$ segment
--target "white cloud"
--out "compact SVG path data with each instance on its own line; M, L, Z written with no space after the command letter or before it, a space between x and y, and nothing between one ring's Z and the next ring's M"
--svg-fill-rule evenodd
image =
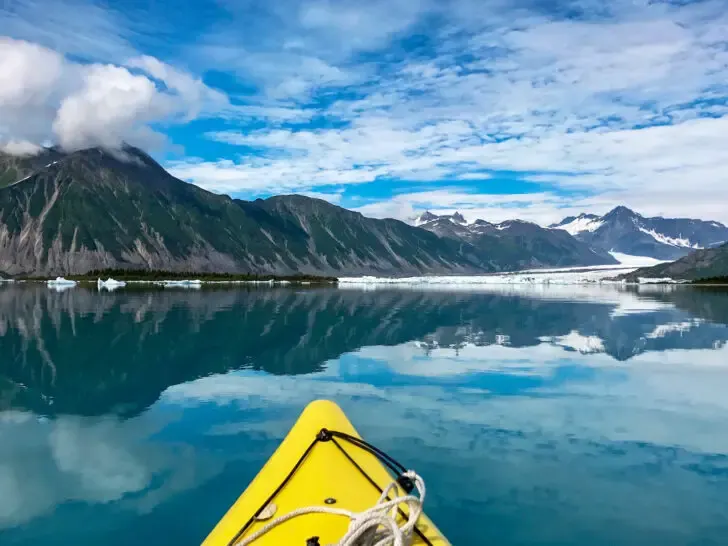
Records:
M316 107L318 114L338 123L336 127L321 129L282 129L279 124L254 132L216 132L209 135L217 140L259 149L266 160L248 156L222 165L219 161L186 169L184 164L175 164L178 173L207 187L219 187L219 179L227 178L226 191L306 190L325 183L354 184L380 179L426 181L479 179L483 171L506 170L537 178L548 175L553 185L597 196L573 204L595 205L602 211L621 202L650 214L684 215L687 202L694 214L727 221L728 177L722 151L726 146L728 53L726 33L728 18L720 2L704 2L699 5L637 4L619 1L594 14L591 6L582 6L586 17L566 19L500 3L457 2L445 9L434 3L414 4L398 19L376 5L354 8L326 3L309 4L280 17L287 46L277 52L278 36L266 43L266 56L289 55L295 52L325 61L328 71L344 70L348 77L317 79L313 69L297 97L337 97L328 88L339 85L348 94L332 104ZM425 19L440 21L427 30L433 47L413 53L396 48L377 64L354 61L353 51L384 51L394 37L409 32ZM571 203L563 198L528 216L548 222L558 219ZM328 53L322 44L347 42L352 44ZM277 84L264 85L263 97L281 98L272 91ZM393 210L398 201L381 204Z
M63 57L54 52L37 45L0 36L0 104L6 107L16 107L32 104L38 106L42 104L54 90L57 82L61 77L64 61Z
M451 214L457 211L462 213L468 221L482 219L493 222L498 222L516 217L537 222L541 221L553 211L556 206L567 206L565 199L547 192L516 194L481 194L466 191L466 188L450 187L446 189L408 192L400 194L386 201L380 201L360 206L356 210L366 215L380 218L389 217L404 220L412 217L417 211L432 210L444 214Z
M95 62L113 62L118 63L135 54L135 50L129 41L128 21L123 13L93 0L12 0L0 3L0 27L2 33L15 38L37 44L57 52L62 55L69 55Z
M169 113L168 106L161 98L153 82L145 77L131 74L126 68L109 65L90 66L85 73L82 88L62 101L53 125L53 129L63 147L70 150L80 149L96 145L117 149L127 140L133 143L149 144L148 139L155 136L163 140L163 136L150 130L146 124Z
M40 151L42 147L25 140L11 140L3 144L0 142L0 151L11 155L24 156L34 155Z
M162 62L151 56L146 55L128 60L125 65L130 68L136 68L142 70L154 78L163 82L167 89L176 94L182 103L188 107L185 117L190 120L195 117L203 110L209 110L216 111L228 107L228 100L224 94L205 85L202 80Z
M243 89L231 105L196 78L129 47L129 22L114 10L80 10L89 30L75 38L61 27L76 28L60 8L50 8L34 33L27 21L40 4L22 0L14 11L0 13L0 22L13 34L76 55L94 39L102 40L101 56L150 80L164 100L176 122L215 110L222 120L210 138L240 147L241 156L179 160L170 164L176 175L216 191L258 193L313 191L325 185L362 184L376 180L457 183L451 193L476 195L506 182L495 176L487 183L482 180L495 170L517 171L520 176L590 197L535 199L527 204L505 203L490 207L475 199L461 203L473 215L478 208L498 219L525 214L528 219L550 222L583 207L600 213L620 202L647 214L692 215L728 221L728 172L723 161L728 113L728 16L722 1L710 0L694 4L617 1L597 7L590 3L555 4L546 11L537 5L457 0L445 4L431 1L349 2L283 0L251 11L248 3L222 2L228 16L199 37L198 45L183 50L186 63L201 72L210 69L234 74ZM56 113L51 106L16 133L0 126L5 138L38 143L37 135L48 131ZM418 210L418 202L398 198L370 206L371 210ZM122 126L142 141L150 138L143 107L138 118ZM56 101L79 92L83 76L77 76L73 88ZM461 182L470 180L470 191L463 192ZM62 59L62 66L79 66Z
M55 100L58 89L66 85L63 76L68 66L62 56L48 49L27 42L0 37L0 142L5 142L4 148L8 151L17 148L17 142L34 141L38 143L40 138L48 134L54 111L46 108L46 104ZM27 144L22 151L27 151Z
M105 64L81 64L70 61L59 54L36 44L0 37L0 146L8 153L26 154L49 140L56 140L65 148L71 150L98 145L118 149L124 141L147 147L159 147L166 138L150 127L152 123L188 121L200 115L225 110L229 106L225 95L208 87L200 80L148 56L130 59L127 64L136 74L124 66Z

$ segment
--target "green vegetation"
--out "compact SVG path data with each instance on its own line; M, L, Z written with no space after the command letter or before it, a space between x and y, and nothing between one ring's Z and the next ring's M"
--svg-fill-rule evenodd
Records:
M714 285L728 285L728 276L716 276L714 277L701 278L693 281L692 280L692 284L698 284L703 285L707 284Z
M155 270L113 269L91 271L82 275L66 275L67 279L81 282L103 280L110 278L121 281L146 281L150 282L168 280L199 280L209 282L219 281L223 282L244 281L287 281L297 283L303 282L318 283L333 283L338 281L335 277L326 277L300 274L287 276L283 276L249 273L243 274L199 272L179 272ZM16 277L17 280L25 280L42 281L49 280L49 277Z
M16 169L12 168L8 168L5 172L0 172L0 188L4 187L16 181L17 179L17 173Z

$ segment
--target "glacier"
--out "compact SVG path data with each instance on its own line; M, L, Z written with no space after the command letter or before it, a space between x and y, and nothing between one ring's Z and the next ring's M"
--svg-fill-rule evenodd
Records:
M626 254L614 251L610 251L609 254L617 260L620 264L625 265L633 266L637 268L653 266L668 262L665 260L661 260L647 256L638 256Z
M343 277L338 279L340 287L368 285L402 285L406 286L469 285L510 284L526 284L530 285L543 284L565 285L605 283L619 283L610 279L622 274L633 272L635 267L621 267L612 265L607 266L535 270L529 270L517 272L467 276L442 276L408 277L398 278L365 276L359 277Z

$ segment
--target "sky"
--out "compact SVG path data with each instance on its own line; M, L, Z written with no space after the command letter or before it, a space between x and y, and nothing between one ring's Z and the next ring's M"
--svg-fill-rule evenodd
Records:
M275 2L247 0L115 0L0 0L0 150L16 154L32 153L43 145L59 145L70 151L98 145L112 150L127 141L148 151L176 176L209 190L248 199L284 193L304 193L376 217L408 218L425 210L493 221L520 218L546 224L580 212L603 213L620 204L644 214L728 221L728 1L458 0L279 0Z

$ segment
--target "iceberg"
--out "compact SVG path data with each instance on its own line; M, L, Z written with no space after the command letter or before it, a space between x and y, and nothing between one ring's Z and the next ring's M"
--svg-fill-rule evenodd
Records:
M46 285L50 288L60 288L58 287L70 288L75 287L78 283L75 281L66 279L62 277L58 277L54 280L48 280Z
M109 291L112 291L126 286L126 282L122 281L118 281L114 279L110 278L105 281L98 279L97 284L99 290L105 289Z
M201 288L202 284L202 280L165 280L163 281L159 281L158 285L159 284L165 287L172 288Z

